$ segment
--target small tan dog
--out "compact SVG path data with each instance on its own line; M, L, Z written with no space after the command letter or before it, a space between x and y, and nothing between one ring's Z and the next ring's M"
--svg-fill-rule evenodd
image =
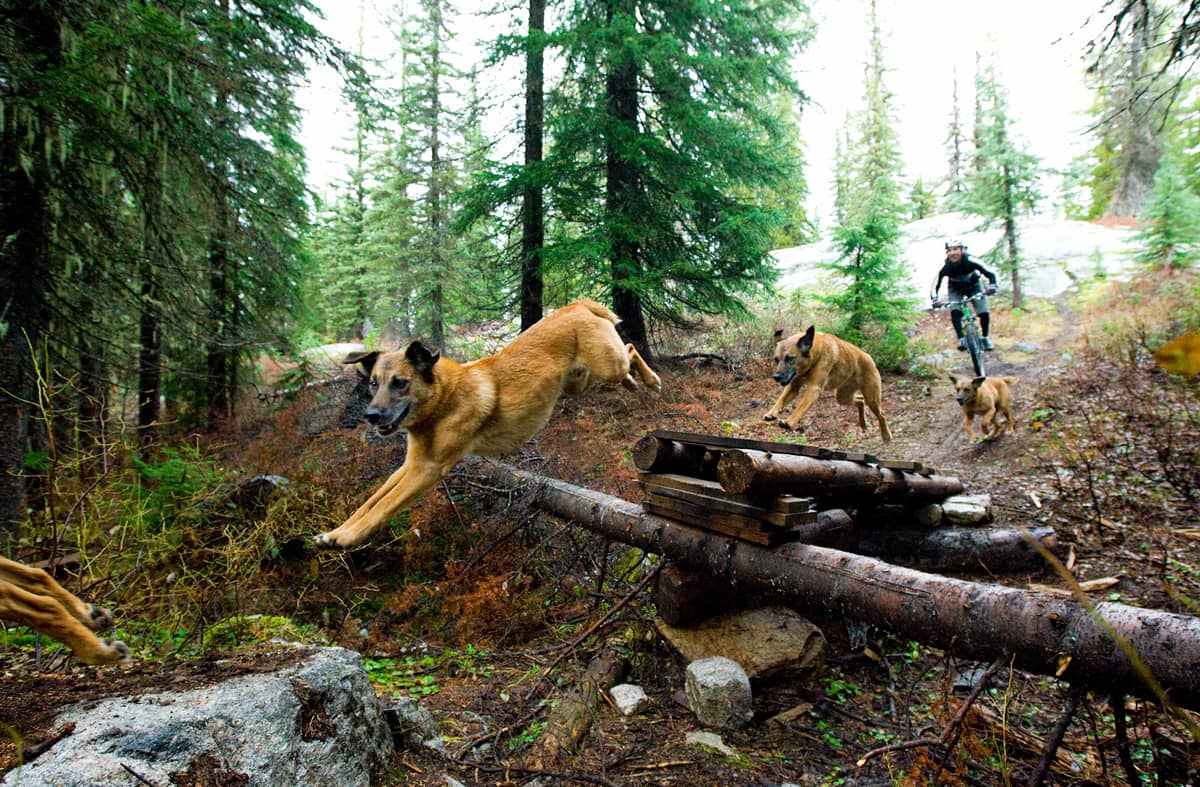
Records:
M991 377L959 378L951 373L950 378L954 384L956 391L955 397L962 409L966 431L971 440L976 438L973 428L973 418L977 415L981 416L981 433L986 437L996 437L1005 427L1000 424L998 416L1004 414L1007 431L1016 432L1011 409L1011 396L1010 385L1017 383L1019 378L1013 376Z
M110 611L86 603L64 589L46 571L0 557L0 619L29 627L66 645L80 661L89 664L107 664L131 660L129 648L119 640L108 641L98 638L94 632L110 628L113 619Z
M877 419L884 442L891 441L891 434L881 410L881 377L871 356L854 345L831 334L815 332L813 325L806 332L782 339L782 330L775 331L774 371L773 378L785 388L770 410L762 416L765 421L777 420L784 408L805 388L804 394L794 411L781 425L794 429L825 389L835 389L837 401L844 406L857 405L860 427L866 431L865 407L869 407Z
M561 393L578 396L598 381L637 390L639 382L658 392L662 382L631 344L624 344L616 331L617 315L593 300L580 300L561 308L536 323L496 354L462 365L415 341L403 352L353 354L343 362L360 364L367 371L372 397L364 416L384 436L403 428L409 433L405 461L340 527L314 537L319 546L347 548L361 543L440 481L460 459L468 455L499 455L520 446L546 424Z

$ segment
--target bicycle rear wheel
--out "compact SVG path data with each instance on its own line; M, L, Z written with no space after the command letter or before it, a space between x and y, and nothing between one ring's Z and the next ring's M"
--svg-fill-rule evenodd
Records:
M967 348L968 353L970 356L975 374L980 377L986 376L984 358L984 353L980 339L972 324L965 333Z

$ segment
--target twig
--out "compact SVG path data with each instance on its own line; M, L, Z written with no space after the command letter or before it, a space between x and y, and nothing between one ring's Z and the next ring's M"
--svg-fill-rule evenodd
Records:
M1140 784L1138 773L1132 759L1129 744L1125 705L1125 694L1121 692L1114 692L1110 697L1110 703L1112 707L1114 719L1114 729L1118 750L1118 756L1130 784L1135 785Z
M569 643L563 646L563 651L543 669L541 679L530 689L531 693L565 657L589 637L635 597L654 579L658 576L663 564L660 563L640 581L638 585L625 596L589 628Z
M121 763L121 767L138 781L150 787L157 787L154 783L146 779L136 772L127 763Z
M979 678L972 691L938 737L924 737L877 748L866 753L856 761L856 767L862 767L871 759L886 753L914 748L947 745L956 739L968 711L994 675L1004 663L1002 659L996 659Z
M1074 716L1083 695L1083 685L1071 685L1066 705L1060 718L1047 741L1042 754L1032 776L1027 783L1028 787L1040 787L1044 782L1055 754L1061 744L1070 723Z

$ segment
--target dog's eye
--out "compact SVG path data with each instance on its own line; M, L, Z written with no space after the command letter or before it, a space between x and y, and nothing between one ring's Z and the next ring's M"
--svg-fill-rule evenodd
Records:
M409 380L402 378L394 378L390 384L392 389L398 392L403 392L407 390L409 386Z
M377 389L379 385L377 379L371 378L368 383L368 387L372 390Z

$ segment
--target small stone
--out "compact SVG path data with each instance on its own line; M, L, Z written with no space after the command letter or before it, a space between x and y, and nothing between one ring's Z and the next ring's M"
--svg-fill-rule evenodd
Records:
M685 689L692 709L703 726L737 730L753 718L751 685L749 679L739 663L727 658L715 656L691 662L686 669Z
M622 715L628 717L640 712L648 705L650 700L641 686L630 684L620 684L613 687L610 691L610 696Z

